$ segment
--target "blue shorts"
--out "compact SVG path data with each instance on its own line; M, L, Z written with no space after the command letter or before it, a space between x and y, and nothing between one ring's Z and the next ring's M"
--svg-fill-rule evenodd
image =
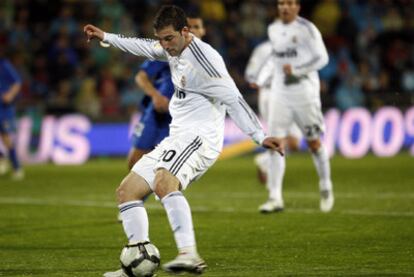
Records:
M16 130L16 125L15 118L13 117L8 117L6 118L0 118L0 134L10 134L15 132Z
M155 148L155 146L159 144L163 139L169 135L169 123L158 124L157 122L150 120L142 120L135 126L132 138L132 144L134 148L138 149L147 150L151 150Z

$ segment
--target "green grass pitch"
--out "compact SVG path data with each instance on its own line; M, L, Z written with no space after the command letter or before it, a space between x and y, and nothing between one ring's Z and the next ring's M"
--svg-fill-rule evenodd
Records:
M286 212L280 214L262 215L257 212L257 207L266 200L267 194L264 187L258 183L251 155L217 162L210 171L185 192L192 208L199 252L210 266L203 276L414 276L414 159L407 152L393 158L377 158L370 155L363 159L349 160L336 156L331 160L336 200L334 211L324 215L318 211L319 198L316 174L310 156L305 153L288 156L284 192ZM27 178L22 182L12 182L6 177L0 177L0 276L100 276L106 271L117 269L120 251L126 241L120 224L116 222L117 211L114 194L114 190L126 172L126 162L120 159L96 159L83 166L63 166L47 165L27 166L26 171ZM151 197L147 204L150 221L150 234L152 242L160 249L162 262L172 259L176 253L175 245L165 213L160 204ZM159 270L156 276L170 276Z

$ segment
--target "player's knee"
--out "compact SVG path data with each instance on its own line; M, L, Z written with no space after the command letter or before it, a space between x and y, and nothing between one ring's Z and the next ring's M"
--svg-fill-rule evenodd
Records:
M321 143L319 139L315 139L317 140L312 140L308 141L308 146L310 150L310 151L314 153L318 151L321 146Z
M290 151L298 151L300 146L299 140L295 139L289 139L288 142L288 147Z
M137 200L137 197L134 192L133 187L130 183L130 182L127 176L126 178L123 179L121 183L116 190L116 195L118 203L121 204L126 202L131 201Z
M128 194L127 190L125 186L124 179L121 183L116 190L116 197L119 204L121 204L125 202L127 202L127 194Z
M178 191L179 189L179 182L177 178L168 171L165 169L159 169L156 174L154 182L154 187L155 187L154 191L157 196L161 199L166 195L174 191Z
M13 146L13 141L10 136L6 134L7 135L2 135L2 140L3 144L7 149L11 149Z

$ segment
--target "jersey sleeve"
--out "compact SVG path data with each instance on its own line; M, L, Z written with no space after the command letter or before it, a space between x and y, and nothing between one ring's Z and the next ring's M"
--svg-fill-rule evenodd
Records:
M274 61L273 58L269 57L266 61L262 67L259 71L256 78L256 83L259 87L263 87L267 85L270 85L273 75L273 73L275 69L276 66Z
M256 115L244 99L227 70L223 60L218 53L214 53L208 56L209 60L213 61L213 63L221 78L209 78L206 82L205 91L203 92L207 97L212 98L220 102L226 106L226 111L239 128L246 134L250 136L257 144L261 145L266 136L259 120Z
M245 70L245 79L250 83L256 83L257 81L257 75L260 69L261 63L262 62L258 60L260 53L259 54L259 49L257 46L253 51L253 52L249 60Z
M104 33L104 37L103 41L108 43L113 46L122 50L122 51L130 53L138 56L142 56L147 58L151 60L156 60L167 61L167 55L165 51L161 46L158 41L150 39L144 38L138 38L126 37L122 35L108 33Z
M236 124L243 132L251 137L257 144L261 145L265 137L265 134L261 125L256 115L244 99L231 78L229 79L218 82L212 83L210 88L207 92L208 96L218 100L226 106L226 110L229 115Z
M292 72L293 74L298 76L307 74L313 71L316 71L321 69L327 64L329 60L328 53L324 44L321 33L319 31L313 24L309 22L309 28L304 33L306 34L304 40L308 50L311 54L310 60L304 62L304 63L294 66Z
M245 71L245 79L250 83L257 83L257 80L262 68L266 62L271 56L271 46L269 41L266 42L261 44L254 49L251 56L250 57L247 65Z

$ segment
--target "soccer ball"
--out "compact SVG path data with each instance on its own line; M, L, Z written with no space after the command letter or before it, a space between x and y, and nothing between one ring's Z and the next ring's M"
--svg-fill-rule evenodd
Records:
M153 276L160 263L160 254L158 249L154 245L149 242L145 242L132 245L128 245L124 247L121 253L120 258L121 266L123 271L127 276L132 277L149 277Z

